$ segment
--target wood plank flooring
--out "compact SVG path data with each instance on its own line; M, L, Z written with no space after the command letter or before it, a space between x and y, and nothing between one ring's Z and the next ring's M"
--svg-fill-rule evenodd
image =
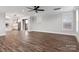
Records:
M64 35L54 34L47 33L37 32L29 32L25 31L27 32L23 31L9 31L11 32L7 32L7 35L2 37L0 37L0 51L3 52L75 52L79 51L78 47L78 43L75 37L73 36Z

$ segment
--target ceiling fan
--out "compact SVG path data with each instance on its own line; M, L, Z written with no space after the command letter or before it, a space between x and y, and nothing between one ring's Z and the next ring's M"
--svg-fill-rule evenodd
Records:
M40 9L40 6L33 6L33 8L27 7L29 10L30 8L29 12L34 11L37 13L39 12L37 11L46 11L44 9Z

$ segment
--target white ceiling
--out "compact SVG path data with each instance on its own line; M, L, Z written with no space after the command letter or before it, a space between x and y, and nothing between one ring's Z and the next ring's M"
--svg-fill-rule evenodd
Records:
M29 15L35 13L33 12L28 12L29 9L25 8L28 7L33 7L31 6L0 6L0 12L4 12L8 14L17 14L15 13L20 14ZM53 13L51 14L55 13L58 13L63 12L70 11L74 9L74 6L40 6L41 9L45 9L45 11L43 12L38 12L41 13ZM57 11L53 10L54 9L56 8L61 8L61 9Z
M45 9L46 12L57 12L64 11L68 11L73 10L74 6L42 6L39 8ZM30 9L25 8L27 7L32 7L30 6L0 6L0 11L11 12L23 12L23 9L25 13L26 12ZM56 11L52 10L55 8L63 8L59 11Z
M46 11L51 12L61 12L70 11L74 9L74 6L43 6L40 8L44 8ZM56 11L54 9L57 8L62 8L60 10Z

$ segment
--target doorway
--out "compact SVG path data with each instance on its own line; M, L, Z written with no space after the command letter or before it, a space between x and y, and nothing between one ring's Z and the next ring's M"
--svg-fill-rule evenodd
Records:
M22 19L22 26L23 30L28 30L28 19Z

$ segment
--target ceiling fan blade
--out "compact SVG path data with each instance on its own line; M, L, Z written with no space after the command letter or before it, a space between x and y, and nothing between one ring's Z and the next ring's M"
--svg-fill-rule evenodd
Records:
M38 9L40 6L37 6Z
M40 6L34 6L34 10L38 9Z
M43 9L38 9L38 11L46 11Z
M34 6L35 9L37 6Z
M38 6L34 6L34 9L38 8L36 7Z

